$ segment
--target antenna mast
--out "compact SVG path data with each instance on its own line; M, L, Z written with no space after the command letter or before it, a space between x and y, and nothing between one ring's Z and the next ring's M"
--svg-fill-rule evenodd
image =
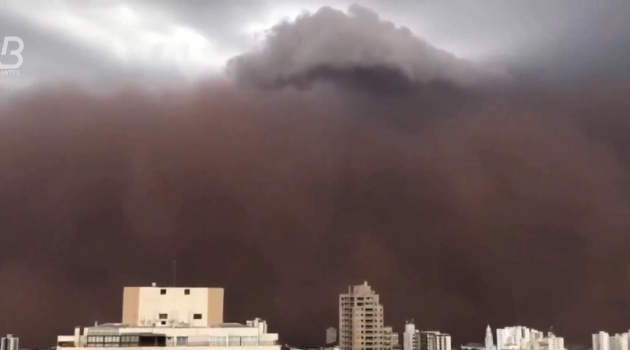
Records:
M176 285L176 260L173 260L173 287L177 286Z

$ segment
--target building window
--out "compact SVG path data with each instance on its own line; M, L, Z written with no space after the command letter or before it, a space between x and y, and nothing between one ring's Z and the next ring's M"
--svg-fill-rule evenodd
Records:
M228 345L226 336L210 336L210 340L209 345L212 346L226 346Z
M244 336L242 337L241 338L241 346L257 346L258 344L258 337L256 336Z
M241 337L239 336L229 336L228 339L228 346L241 346Z
M166 293L166 289L161 289L160 292L161 295L165 295Z
M185 295L190 295L190 289L185 289L184 292Z
M161 321L161 325L166 325L166 321Z
M202 314L194 314L193 317L193 319L198 320L202 319Z
M187 343L188 337L177 337L176 340L176 346L187 346L188 342Z
M164 320L164 319L168 319L168 314L164 313L160 313L159 315L159 319Z

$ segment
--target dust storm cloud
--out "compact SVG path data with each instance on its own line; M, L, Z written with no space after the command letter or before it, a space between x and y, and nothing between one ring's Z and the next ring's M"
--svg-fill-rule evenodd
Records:
M326 327L337 323L337 294L351 284L368 280L382 294L387 322L400 332L404 319L414 317L419 327L448 331L460 342L479 340L486 325L526 324L543 330L550 326L573 342L586 342L591 331L628 329L630 205L626 178L630 164L628 87L592 84L569 91L550 87L522 88L517 83L499 93L430 73L431 79L409 80L414 88L400 93L370 89L366 98L364 84L338 84L336 70L327 83L296 91L284 83L274 89L243 88L224 81L156 94L133 89L100 98L76 89L43 89L12 100L0 110L0 300L0 329L21 336L26 346L52 346L56 334L67 334L76 325L120 320L122 285L170 284L171 260L178 260L178 284L226 287L226 320L238 321L257 316L266 318L286 343L321 343ZM378 84L400 78L401 67L366 66L352 61L347 67L383 77ZM296 76L331 62L323 55L319 64L298 69ZM235 70L247 83L249 70ZM265 62L253 53L251 62Z

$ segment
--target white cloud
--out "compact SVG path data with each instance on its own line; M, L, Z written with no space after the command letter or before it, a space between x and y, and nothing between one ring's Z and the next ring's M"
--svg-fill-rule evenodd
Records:
M118 1L105 1L88 6L70 6L64 2L15 1L8 4L8 10L21 17L59 35L71 38L81 45L100 52L104 55L117 60L126 65L140 64L158 70L175 68L191 79L222 68L232 54L223 52L208 38L194 29L176 21L167 14L149 6L134 6Z

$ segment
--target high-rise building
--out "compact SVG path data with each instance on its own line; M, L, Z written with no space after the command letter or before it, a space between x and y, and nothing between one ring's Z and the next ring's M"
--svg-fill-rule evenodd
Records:
M415 325L412 320L406 322L405 326L405 330L403 334L403 350L419 350L419 345L418 343L419 339L419 331L415 329Z
M326 331L326 344L332 344L337 342L337 329L333 327L329 327Z
M18 350L19 348L19 338L15 337L12 336L12 334L8 334L4 337L2 337L0 344L0 350Z
M339 298L339 340L340 350L391 350L391 334L386 334L387 332L391 333L391 329L384 329L384 322L383 307L380 303L378 295L366 282L361 285L350 286L347 293L341 294Z
M438 331L419 331L419 350L451 350L451 338L449 334L441 333Z
M485 342L485 350L496 350L494 343L492 332L490 325L488 325L486 329Z
M610 347L609 336L607 332L600 331L599 333L595 334L592 335L592 350L610 350Z

